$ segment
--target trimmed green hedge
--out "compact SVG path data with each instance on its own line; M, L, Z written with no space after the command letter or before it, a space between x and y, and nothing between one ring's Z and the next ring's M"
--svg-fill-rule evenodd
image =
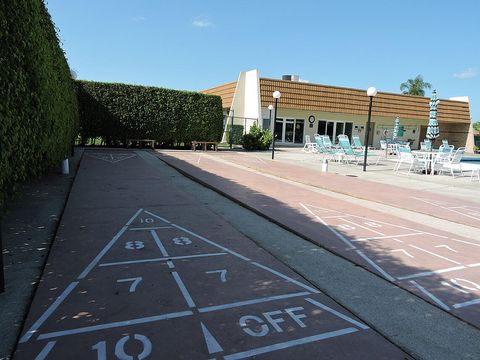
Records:
M88 138L103 138L107 144L124 143L126 139L155 139L162 147L170 147L190 144L192 140L205 141L220 141L223 129L223 119L222 102L220 97L198 93L152 87L113 83L107 83L84 81L77 81L78 95L80 114L80 135L84 144Z
M242 144L242 138L244 134L244 126L242 125L233 125L233 129L231 124L227 124L226 137L226 143L230 144L230 135L232 135L232 144Z
M14 1L0 1L0 185L0 205L4 200L6 195L14 190L16 184L32 176L37 176L54 165L58 165L68 152L77 132L78 116L78 105L69 67L59 43L54 25L42 0L16 0Z

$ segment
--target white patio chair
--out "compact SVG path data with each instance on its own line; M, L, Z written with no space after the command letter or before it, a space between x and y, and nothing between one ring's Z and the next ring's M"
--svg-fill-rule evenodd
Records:
M416 170L420 170L424 171L426 175L428 171L428 161L425 157L416 155L412 153L410 147L405 145L401 145L397 147L398 151L398 160L394 170L397 174L402 164L406 164L409 165L408 174L413 170L418 171Z
M463 176L462 165L461 160L465 152L465 147L459 147L455 152L449 159L448 161L444 163L440 169L440 173L443 173L443 171L448 170L452 176L454 179L455 177L455 171L456 171L460 172L461 176Z
M311 139L309 135L305 135L305 142L304 146L302 150L303 151L307 153L312 153L317 152L317 146L316 142L311 142Z

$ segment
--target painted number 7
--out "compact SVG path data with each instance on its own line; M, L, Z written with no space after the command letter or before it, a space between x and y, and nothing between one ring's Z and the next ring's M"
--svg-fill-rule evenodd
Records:
M206 274L220 273L220 279L223 283L227 281L226 278L227 269L223 269L221 270L207 271Z
M134 278L118 279L117 282L119 283L128 282L132 282L131 286L130 284L129 292L131 293L135 292L137 285L141 282L143 278L141 277L136 277Z

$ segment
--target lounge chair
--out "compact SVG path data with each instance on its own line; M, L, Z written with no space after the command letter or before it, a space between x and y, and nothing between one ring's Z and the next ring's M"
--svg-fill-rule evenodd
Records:
M338 150L332 147L326 147L324 141L325 137L317 134L314 135L317 147L317 152L322 155L323 158L328 158L326 159L334 160L337 156L341 155Z
M365 149L365 148L362 143L359 136L357 135L352 135L352 142L353 140L352 148L356 150L360 150L364 151ZM386 147L386 142L385 145Z
M349 165L350 161L354 161L357 166L364 158L364 151L358 151L354 149L353 149L347 136L345 135L338 135L339 144L343 151L344 162L345 161Z

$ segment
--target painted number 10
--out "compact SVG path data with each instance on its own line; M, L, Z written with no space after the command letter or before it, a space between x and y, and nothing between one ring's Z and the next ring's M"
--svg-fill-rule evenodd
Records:
M145 223L150 224L154 222L154 219L150 218L140 218L140 223Z
M117 359L122 360L132 360L136 359L141 360L146 359L151 353L152 349L152 345L150 340L146 336L139 334L134 334L133 338L138 341L142 343L143 348L140 354L136 354L132 355L127 354L125 350L125 345L130 339L129 335L125 336L118 340L115 346L115 355ZM107 360L107 345L106 341L101 341L94 345L93 345L91 349L97 352L97 360Z

